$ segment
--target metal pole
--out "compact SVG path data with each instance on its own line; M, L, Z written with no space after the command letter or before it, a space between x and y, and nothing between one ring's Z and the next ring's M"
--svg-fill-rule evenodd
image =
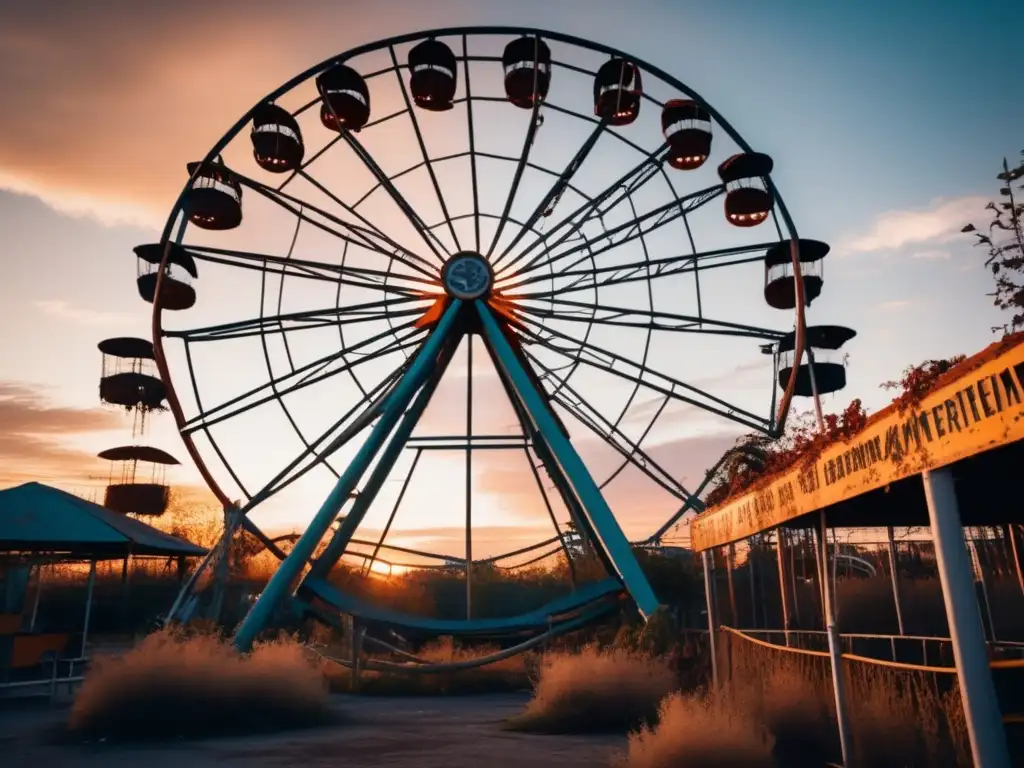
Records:
M795 558L798 547L794 545L792 539L787 534L787 546L789 553L789 577L792 599L792 618L795 626L800 629L801 623L799 599L797 588L797 581L796 562Z
M472 471L473 397L473 334L466 334L467 354L466 425L466 447L465 460L466 464L465 493L465 512L466 516L465 533L465 570L466 592L466 619L470 621L472 613Z
M948 468L924 471L922 476L940 580L942 587L958 679L974 764L984 768L1010 768L1011 763L1000 711L990 668L980 612L974 591L972 569L964 539L952 473Z
M984 572L978 552L976 539L973 532L968 535L970 556L973 561L976 598L984 610L983 617L983 630L988 641L996 642L996 635Z
M823 611L825 620L832 677L843 766L853 766L851 732L845 694L845 681L842 661L841 640L835 622L827 561L827 518L823 509L820 514L820 528L815 528L815 537L817 541L820 560L819 572L822 576Z
M37 581L29 627L29 631L33 632L35 629L40 601L41 591L43 584L43 564L39 563L36 568L37 574Z
M822 548L819 542L820 537L815 530L811 538L811 547L815 565L815 572L819 595L819 604L821 608L822 625L823 629L827 627L827 619L826 602L824 592L825 579L823 578L822 565Z
M755 546L752 538L747 540L748 546L747 566L750 585L751 612L752 620L752 628L759 628L757 608L758 604L756 596L756 586L755 581L756 577L755 568Z
M1011 524L1006 526L1006 535L1010 542L1013 564L1020 590L1024 595L1024 572L1022 572L1021 558L1019 553L1016 534L1014 530L1015 526Z
M892 591L897 619L899 635L905 635L905 630L899 585L898 564L898 560L896 551L893 526L888 526L887 531L889 560Z
M218 558L214 569L213 586L209 615L210 619L215 623L219 623L222 611L224 596L229 570L229 559L234 530L235 516L234 508L225 506L223 510L223 533L220 540L218 550Z
M779 527L776 532L777 536L778 568L781 609L785 643L787 647L790 645L790 637L789 633L790 625L787 596L787 587L785 575L785 555L783 530Z
M713 562L711 550L706 549L702 553L708 624L708 644L711 663L712 681L712 689L717 691L719 681L716 653L716 629L714 599L712 586Z
M730 615L733 626L739 628L739 621L736 602L733 573L735 554L735 543L729 543L727 550L726 564L727 572L727 581L730 603Z
M90 561L90 567L87 586L87 598L83 626L83 634L81 647L80 658L85 658L88 634L90 621L94 590L97 563L95 559Z

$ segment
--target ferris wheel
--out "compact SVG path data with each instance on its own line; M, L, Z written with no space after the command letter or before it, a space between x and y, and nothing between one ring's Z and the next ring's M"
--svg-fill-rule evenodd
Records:
M640 477L683 510L702 506L670 466L672 442L690 422L727 419L743 429L778 434L793 396L834 391L845 384L842 364L826 359L848 336L829 325L818 328L819 359L806 358L804 307L821 292L825 243L800 239L771 177L773 160L754 149L700 95L660 69L607 46L546 30L494 27L444 29L406 35L351 49L293 78L246 113L190 172L159 243L139 246L139 293L153 304L153 345L170 406L188 451L213 492L282 562L235 639L244 648L285 601L427 632L492 634L576 626L609 609L624 589L646 617L658 604L608 501L615 482ZM526 481L538 487L553 528L553 538L508 554L552 548L571 560L578 552L558 515L603 562L609 577L518 617L476 618L471 614L474 472L510 453L526 459ZM420 458L435 450L463 454L465 485L441 484L432 506L464 497L467 551L461 555L426 553L466 572L467 618L440 620L394 614L343 593L326 578L342 557L378 558ZM253 522L250 513L316 473L331 475L310 525L286 553ZM379 539L360 539L359 530L388 482L399 492ZM771 376L739 386L745 369L765 367ZM258 351L254 362L234 353L243 343ZM274 427L253 420L257 411L273 414ZM455 380L462 405L452 408L450 381Z

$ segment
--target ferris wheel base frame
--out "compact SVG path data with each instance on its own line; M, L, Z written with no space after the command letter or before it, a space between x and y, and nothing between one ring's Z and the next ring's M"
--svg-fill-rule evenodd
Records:
M233 642L240 651L248 651L259 633L270 625L277 610L304 587L341 610L358 607L350 601L330 598L325 578L340 558L423 413L443 372L468 328L476 326L524 428L534 441L537 455L557 487L569 495L566 504L615 581L629 594L645 621L659 608L657 599L626 538L598 486L563 431L554 412L511 345L502 326L483 297L466 301L453 296L440 319L414 354L405 372L387 395L377 422L291 551L281 563L235 633ZM550 615L581 609L612 592L605 585L596 593L582 589L562 600L530 613ZM344 521L303 579L303 572L365 473L379 454L377 465L355 500ZM472 633L493 629L488 621L468 619L457 623L460 631ZM529 614L504 620L497 625L514 630L523 620L532 623Z

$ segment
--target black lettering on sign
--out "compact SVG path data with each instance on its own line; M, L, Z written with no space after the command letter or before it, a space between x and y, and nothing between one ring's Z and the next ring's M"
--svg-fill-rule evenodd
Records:
M987 379L980 379L974 384L978 392L979 400L981 404L983 413L985 418L990 418L995 413L989 400L990 393L986 388Z
M960 427L959 414L957 410L957 405L955 401L947 398L944 403L946 411L946 420L949 426L950 431L960 432Z
M975 423L981 421L982 418L978 411L977 404L977 397L973 387L968 386L964 391L965 394Z
M934 425L935 434L936 438L940 438L946 436L946 426L944 423L944 411L945 405L944 403L931 408L931 414Z
M1015 404L1021 404L1021 396L1013 375L1012 369L1006 369L999 374L1001 384L1006 397L1007 406ZM1018 367L1024 367L1024 363L1023 365Z
M913 443L913 450L919 449L921 445L919 425L916 417L912 417L903 423L902 430L903 444L902 446L904 455L911 453L911 443Z
M779 502L779 506L782 507L792 505L795 501L795 495L792 483L787 481L779 486L778 490Z
M895 464L902 459L903 453L899 437L899 425L893 425L887 428L886 436L885 451L884 456Z
M922 411L918 416L917 420L920 425L921 432L924 434L926 441L930 443L933 440L932 431L928 421L928 411Z

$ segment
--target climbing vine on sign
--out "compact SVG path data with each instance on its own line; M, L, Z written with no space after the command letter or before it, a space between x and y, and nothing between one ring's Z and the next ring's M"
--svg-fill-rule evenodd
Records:
M930 392L934 389L939 379L945 374L965 360L965 355L958 355L948 359L932 360L927 360L915 366L909 366L905 368L900 379L884 382L881 387L888 390L900 390L894 402L900 412L915 406Z
M961 231L965 233L973 233L977 239L975 245L987 248L988 254L985 264L991 269L995 284L995 290L992 294L995 306L1014 313L1009 323L991 330L1007 333L1024 328L1024 183L1019 183L1024 177L1024 160L1012 168L1004 157L1002 171L996 177L1004 185L999 188L1000 200L988 202L986 209L992 211L992 217L987 229L987 234L980 232L974 224L967 224Z
M705 500L709 507L753 486L760 478L777 474L799 463L812 462L828 447L838 441L849 439L863 429L867 422L867 414L860 399L854 399L840 414L824 414L824 430L819 430L814 413L806 412L790 420L783 436L776 441L762 434L747 435L739 439L732 451L736 458L723 464Z

